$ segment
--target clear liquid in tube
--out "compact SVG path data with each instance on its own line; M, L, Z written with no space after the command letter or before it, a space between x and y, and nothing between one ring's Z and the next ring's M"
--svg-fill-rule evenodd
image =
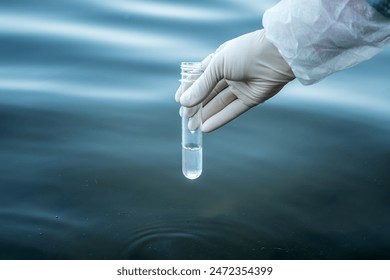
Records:
M197 178L201 175L202 171L202 148L199 144L188 143L188 144L182 146L182 170L185 177L189 179L193 180Z

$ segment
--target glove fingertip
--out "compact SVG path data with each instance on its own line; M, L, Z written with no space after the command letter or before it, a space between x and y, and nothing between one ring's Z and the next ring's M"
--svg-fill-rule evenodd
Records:
M207 125L210 123L206 122L202 124L201 128L202 132L207 133L211 132L216 129L212 127L213 126Z
M182 94L181 89L181 85L177 90L175 94L175 101L179 103L180 102L180 98Z
M191 107L195 105L196 104L192 104L191 100L190 95L187 91L186 93L182 94L180 98L179 99L181 105L185 107Z

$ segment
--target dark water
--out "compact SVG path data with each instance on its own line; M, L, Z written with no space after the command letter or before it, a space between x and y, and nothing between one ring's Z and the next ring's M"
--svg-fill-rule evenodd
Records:
M389 48L373 59L313 86L303 87L297 82L290 83L282 93L222 129L204 136L204 173L198 180L188 181L181 173L180 121L173 97L178 84L180 62L200 59L226 40L260 27L262 11L277 1L124 1L48 1L2 0L0 6L0 259L337 259L390 259L390 96L388 79L390 56Z

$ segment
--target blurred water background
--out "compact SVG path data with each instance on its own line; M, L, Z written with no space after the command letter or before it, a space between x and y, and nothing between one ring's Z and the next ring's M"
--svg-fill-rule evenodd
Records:
M204 137L204 169L201 178L189 182L181 173L180 121L174 95L179 82L180 61L199 61L226 40L260 28L263 11L278 1L242 0L153 1L135 0L59 0L2 0L0 4L0 259L377 259L390 258L390 139L389 48L371 60L332 76L316 85L305 87L294 81L275 97L221 129Z

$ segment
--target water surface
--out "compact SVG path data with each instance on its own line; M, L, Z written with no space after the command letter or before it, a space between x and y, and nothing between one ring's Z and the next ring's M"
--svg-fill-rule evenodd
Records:
M390 259L390 172L390 102L388 79L390 56L389 48L373 59L356 67L335 75L316 85L305 87L294 81L270 101L249 112L222 129L204 136L204 164L202 177L192 182L181 174L180 120L174 96L178 83L180 61L199 61L224 41L261 27L261 13L277 1L130 1L49 1L3 0L0 7L0 259Z

